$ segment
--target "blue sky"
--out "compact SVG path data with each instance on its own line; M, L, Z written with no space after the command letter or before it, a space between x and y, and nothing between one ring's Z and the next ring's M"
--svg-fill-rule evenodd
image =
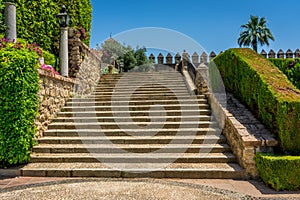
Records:
M241 30L240 28L241 24L245 24L249 19L250 15L265 16L268 22L268 26L271 30L276 40L271 43L269 47L265 46L263 48L268 51L272 48L277 52L280 49L286 50L290 48L294 51L300 47L300 0L289 0L285 1L279 0L216 0L212 1L206 0L159 0L153 0L149 1L141 0L91 0L93 7L93 15L92 30L91 47L96 47L96 44L100 44L112 34L113 36L125 31L138 28L149 27L157 27L171 29L184 34L190 37L202 46L208 52L214 51L217 53L232 47L238 47L237 43L237 39ZM182 50L186 48L183 45Z

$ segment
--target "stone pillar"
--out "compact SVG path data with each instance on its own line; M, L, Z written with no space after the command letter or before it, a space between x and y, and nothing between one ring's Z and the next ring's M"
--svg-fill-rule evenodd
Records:
M5 20L5 24L7 27L7 28L5 35L5 39L6 37L9 41L13 41L16 42L17 37L16 26L16 5L12 3L8 2L6 2L5 5L5 15L4 13Z
M173 61L173 58L171 54L169 52L166 57L166 64L171 65Z
M193 64L195 64L199 63L199 54L198 56L197 52L193 52L195 53L192 55L192 60Z
M275 58L276 54L272 49L271 49L268 54L268 58Z
M286 58L293 58L294 53L290 50L292 49L288 49L286 53Z
M60 70L61 76L68 77L68 28L64 27L61 27L60 45Z
M202 63L207 64L208 62L208 56L204 51L201 55L200 59L200 63Z
M182 54L182 63L183 67L187 66L189 61L190 61L189 57L190 58L189 54L186 52L186 50L184 50L184 52Z
M155 62L155 56L151 53L149 57L149 61L150 59L154 64Z
M178 52L175 56L175 64L179 64L181 61L181 56Z
M285 54L283 50L281 48L277 54L277 58L282 58L283 59Z
M295 58L300 58L300 50L298 49L297 48L294 54Z
M164 63L164 58L161 52L158 56L158 64L164 64L163 61Z
M211 62L216 56L216 55L214 51L212 51L209 56Z
M260 54L265 58L267 58L267 52L264 50L262 50Z

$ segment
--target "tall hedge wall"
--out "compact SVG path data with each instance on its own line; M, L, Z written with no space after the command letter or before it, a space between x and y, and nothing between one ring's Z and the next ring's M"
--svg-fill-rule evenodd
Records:
M269 61L270 61L283 72L294 85L299 89L300 89L300 59L294 59L290 58L286 59L282 59L270 58Z
M35 52L25 48L13 47L11 46L0 50L0 167L7 167L12 165L23 164L29 162L31 149L34 143L33 137L36 131L34 123L38 111L39 103L39 99L37 95L39 88L39 78L37 70L38 66L38 54Z
M75 27L83 27L87 32L87 38L85 42L89 45L90 34L91 28L92 12L92 8L90 0L30 0L32 1L24 0L10 0L9 2L15 3L17 6L17 31L18 37L26 40L30 43L35 43L39 44L42 48L51 52L58 55L59 26L56 16L59 12L62 5L66 5L69 14L71 19L71 23L70 26Z
M277 135L281 145L282 150L286 153L300 155L300 101L300 91L298 90L288 81L286 76L276 67L270 62L253 51L249 49L229 49L215 58L213 61L217 66L222 76L227 91L232 93L249 107L263 123L271 129Z

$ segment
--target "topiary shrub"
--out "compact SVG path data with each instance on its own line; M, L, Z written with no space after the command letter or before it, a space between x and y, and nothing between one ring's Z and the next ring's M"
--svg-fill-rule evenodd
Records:
M277 135L282 149L285 153L289 154L300 155L300 111L300 91L298 90L288 81L286 76L276 67L270 62L253 51L249 49L229 49L215 58L213 61L217 66L223 79L227 91L233 93L237 98L248 106L253 113L255 113L258 118Z
M9 2L15 3L17 7L17 34L18 38L22 38L31 43L36 43L44 49L58 56L58 44L60 31L58 21L56 16L60 11L62 5L66 5L71 21L70 27L73 26L82 27L86 30L87 34L87 38L84 42L89 46L90 37L92 14L92 8L90 0L42 0L44 1L36 0L29 1L27 0L12 0Z
M38 54L39 50L33 45L25 48L18 44L10 44L2 41L0 52L0 167L6 167L14 165L23 164L29 162L31 149L34 143L33 137L36 131L34 123L37 114L39 103L39 99L37 95L39 88L39 78L37 70L38 66Z
M284 190L300 190L300 156L277 156L268 154L264 154L258 153L255 158L258 172L262 180L268 185L272 187L277 191Z

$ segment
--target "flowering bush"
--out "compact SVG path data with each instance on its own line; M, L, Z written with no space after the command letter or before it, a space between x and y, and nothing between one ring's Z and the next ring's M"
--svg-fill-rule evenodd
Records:
M52 73L53 74L59 75L59 73L50 65L42 64L40 67L40 68L48 71Z
M10 48L15 49L29 49L27 50L35 52L40 56L42 56L43 52L39 46L35 43L31 44L22 44L19 42L15 43L15 41L14 40L10 41L6 38L2 38L1 40L0 38L0 49Z

